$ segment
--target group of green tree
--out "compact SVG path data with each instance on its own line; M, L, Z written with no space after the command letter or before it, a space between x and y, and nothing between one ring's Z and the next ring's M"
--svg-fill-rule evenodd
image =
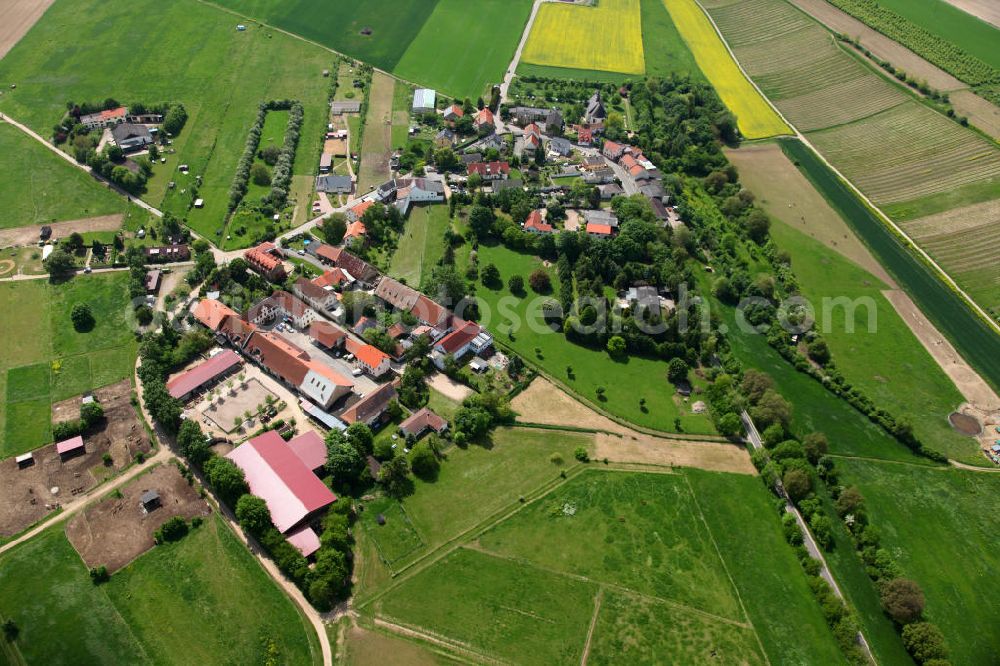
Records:
M133 195L141 194L152 171L152 162L158 151L155 144L150 146L150 157L142 156L132 160L133 167L127 166L125 155L119 147L109 142L99 153L97 149L103 129L91 130L79 122L81 116L121 106L117 100L109 98L100 104L67 102L67 113L53 129L53 141L58 145L68 142L72 148L72 154L79 163L86 164L103 177ZM129 113L134 115L155 114L163 116L161 141L166 142L168 135L175 136L180 132L187 120L187 113L182 104L176 103L145 104L136 103L129 106Z
M294 158L300 135L304 112L302 105L298 100L273 100L259 104L256 118L248 133L243 152L240 158L229 192L229 212L234 211L244 198L251 177L257 185L270 185L270 189L260 203L264 208L261 213L268 215L284 207L287 201L288 189L291 180ZM281 149L271 146L258 150L267 113L276 110L289 110L289 116ZM254 163L259 154L263 163ZM269 172L264 164L270 165L274 168Z

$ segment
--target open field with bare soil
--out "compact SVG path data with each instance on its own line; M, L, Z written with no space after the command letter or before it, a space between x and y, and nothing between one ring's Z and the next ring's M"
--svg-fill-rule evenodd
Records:
M129 465L137 452L148 453L151 449L149 439L130 402L131 384L126 380L98 390L95 394L105 410L105 422L92 434L84 437L85 453L61 461L53 443L34 451L34 464L20 470L13 457L0 461L0 537L10 536L18 533L38 521L65 501L90 488ZM104 453L110 453L113 460L109 466L102 461Z
M513 399L512 406L522 422L596 430L594 458L600 460L607 458L609 462L663 466L687 466L710 470L752 474L756 473L745 449L729 443L667 438L644 434L622 425L596 412L576 400L544 378L536 378L529 387Z
M745 145L737 150L726 150L727 157L740 171L741 182L758 197L758 201L770 215L834 250L888 284L892 283L890 276L852 232L843 220L792 163L777 145L771 144Z
M54 0L7 0L0 8L0 60L4 57L10 50L30 29L48 8Z
M66 237L72 233L82 233L108 231L115 231L120 228L123 216L122 214L115 214L47 224L52 228L52 239L58 240ZM41 224L5 229L0 229L0 247L22 246L36 243L39 239Z
M188 520L197 516L206 517L212 513L206 501L200 497L196 489L184 479L173 464L157 466L151 472L140 476L114 494L78 513L66 527L67 537L88 567L105 565L112 574L154 546L154 532L169 518L180 516ZM160 506L147 512L142 506L140 498L148 489L157 492L160 498Z

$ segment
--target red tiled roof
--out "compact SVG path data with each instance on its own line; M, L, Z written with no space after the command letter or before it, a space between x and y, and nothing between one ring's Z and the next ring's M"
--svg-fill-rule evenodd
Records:
M366 235L366 227L360 219L349 224L345 233L345 238L353 238Z
M82 436L77 436L70 439L57 443L56 446L57 453L61 455L78 449L84 448L84 441Z
M102 120L109 120L114 118L125 117L127 110L125 107L119 107L109 110L102 110L99 115Z
M413 414L399 424L399 429L408 435L418 435L427 429L432 429L436 432L440 432L447 427L447 421L429 409L424 407Z
M313 512L334 502L337 498L306 465L275 431L269 431L237 447L227 455L244 473L251 493L265 500L270 511L272 520L277 529L284 533L294 527Z
M363 215L370 207L374 205L374 200L368 200L356 205L350 209L354 216L358 221Z
M180 398L186 395L223 374L242 363L241 358L233 351L227 349L174 378L167 382L166 387L170 395L175 398Z
M372 345L359 342L349 337L344 345L347 351L352 354L362 363L373 370L379 367L385 361L389 360L389 356L377 348Z
M238 314L220 301L213 299L202 299L195 307L192 311L193 316L204 325L216 332L225 318L230 315L239 318Z
M331 323L323 321L315 321L310 325L309 332L310 336L325 347L332 348L347 337L347 333Z
M288 446L310 470L315 470L324 466L327 458L327 450L324 440L314 430L308 430L288 441Z
M243 344L256 328L254 325L234 315L225 316L223 323L217 331L229 338L231 342L238 341Z
M453 114L459 118L463 117L465 115L462 107L457 104L453 104L445 113L445 114L449 113Z
M324 377L334 383L340 386L350 387L354 387L354 382L337 372L328 365L315 361L306 361L307 368Z
M443 306L434 301L425 295L420 294L415 303L409 312L420 321L434 327L441 325L448 318L449 314L448 310Z
M592 233L602 235L612 235L613 231L610 225L591 223L587 222L586 231L588 234Z
M282 261L271 253L275 248L274 243L266 242L247 250L244 254L244 258L254 267L265 272L269 272L281 265Z
M533 210L528 216L524 224L524 229L534 229L538 231L549 233L554 231L554 227L551 225L544 222L539 210Z
M477 126L486 124L495 125L495 118L493 112L487 107L485 107L477 113L475 119L475 123Z
M435 346L441 348L445 354L452 354L456 352L475 338L482 330L480 326L473 322L465 322L439 341Z
M482 162L476 162L468 164L467 171L469 175L476 173L484 177L498 173L509 174L510 170L509 164L504 161L495 161L490 163Z
M317 286L321 287L332 286L338 286L348 280L348 277L341 268L335 268L334 269L326 271L320 276L313 279L312 283Z
M278 309L284 312L286 316L293 317L301 317L307 314L311 309L307 304L295 296L283 290L276 290L272 294L255 305L248 311L247 316L249 320L253 320L257 318L265 307L270 307ZM308 281L305 281L308 286L313 287Z
M286 536L286 540L292 545L299 550L304 557L308 557L317 551L321 546L319 537L311 527L305 526L289 532Z
M267 368L290 384L297 386L301 385L308 371L306 363L308 356L305 352L294 345L281 336L270 332L255 331L251 336L245 348L246 352Z

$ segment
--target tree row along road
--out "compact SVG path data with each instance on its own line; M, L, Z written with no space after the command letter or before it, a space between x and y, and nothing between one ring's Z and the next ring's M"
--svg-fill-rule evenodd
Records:
M836 596L846 603L846 599L844 595L829 569L821 550L812 535L804 518L789 498L780 479L775 481L775 489L785 502L785 511L793 515L804 537L804 544L811 558L819 562L820 566L820 575L830 586ZM740 415L747 433L747 439L755 450L760 450L764 448L760 435L748 412L744 410ZM861 646L871 663L878 664L862 631L859 629L856 638L857 643Z

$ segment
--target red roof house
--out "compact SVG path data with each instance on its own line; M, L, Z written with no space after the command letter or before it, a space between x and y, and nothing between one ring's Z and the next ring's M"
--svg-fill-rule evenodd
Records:
M523 230L534 233L551 233L555 230L553 226L543 221L540 210L533 210L528 216L524 224Z
M263 275L273 281L280 281L285 279L286 273L281 259L277 256L277 248L273 243L265 242L254 248L249 249L244 253L244 257L252 269Z
M327 456L327 451L325 443L322 437L314 431L309 430L289 440L287 444L309 469L314 471L320 469L326 464Z
M217 380L229 374L242 365L242 359L233 351L227 349L168 381L166 387L170 395L177 399L184 400L192 393L204 386Z
M193 316L201 323L213 331L217 331L227 316L233 316L239 319L239 315L233 310L218 300L212 299L202 299L195 307L192 311Z
M82 436L77 436L70 439L57 443L56 446L57 453L63 458L82 453L85 451L84 441Z
M510 169L509 163L504 161L494 161L489 163L483 162L478 162L470 163L467 168L468 175L478 174L484 180L492 180L505 179L509 177Z
M433 430L438 433L444 431L448 426L448 422L443 418L429 409L424 407L413 414L398 425L400 430L406 436L418 437L428 430Z
M495 126L495 118L493 112L487 107L485 107L477 113L472 124L477 128L488 125L491 126Z
M324 321L317 320L312 323L309 328L309 334L312 339L324 348L331 349L342 345L347 336L345 331L331 323Z
M243 471L251 493L263 499L270 510L272 521L278 530L285 533L300 525L313 514L336 501L336 497L281 437L276 431L269 431L233 449L227 456Z

